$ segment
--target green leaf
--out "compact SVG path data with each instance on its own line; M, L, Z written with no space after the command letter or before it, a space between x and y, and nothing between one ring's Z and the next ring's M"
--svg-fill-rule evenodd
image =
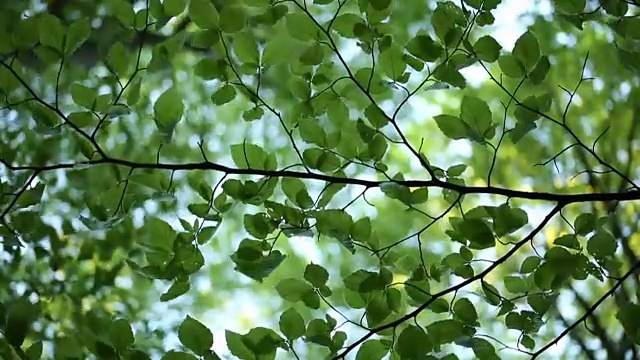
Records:
M293 12L286 15L286 27L291 37L297 40L304 41L304 42L309 41L315 39L318 30L316 26L312 20L305 14L301 12Z
M331 29L336 32L343 37L348 38L356 38L354 31L356 24L364 25L365 23L363 18L353 13L343 13L336 17L334 21Z
M222 31L228 33L235 33L239 32L245 28L247 21L247 15L245 10L242 6L238 5L227 5L222 8L219 17L219 26Z
M254 352L249 348L242 335L229 330L225 330L225 338L227 346L229 350L232 354L240 359L247 360L251 360L255 358Z
M572 234L567 234L559 237L555 239L553 243L557 245L563 246L571 249L580 250L581 247L579 242L576 236Z
M171 286L165 293L161 294L160 298L161 302L164 302L172 300L184 294L189 291L190 287L190 283L187 281L182 281L176 280Z
M456 317L460 320L467 324L474 325L476 324L478 319L478 315L475 308L471 302L471 301L465 298L460 298L454 305L453 310Z
M39 17L40 27L39 39L41 44L56 50L61 53L63 50L63 46L65 39L66 31L60 20L55 16L48 13L44 13Z
M471 96L464 96L461 103L461 112L460 116L468 126L468 132L467 137L471 139L482 143L485 139L489 139L494 136L492 130L493 121L492 114L486 102L479 98Z
M489 248L495 246L495 238L493 233L487 223L479 219L466 219L460 226L462 235L470 242L468 246L470 249L479 250Z
M431 340L435 346L452 342L463 336L463 332L464 328L461 322L454 320L448 319L434 322L427 326L427 333L430 334Z
M372 234L372 225L370 217L363 217L354 223L350 230L350 234L352 238L356 241L364 243L368 242Z
M488 303L495 306L500 304L501 303L501 299L499 291L492 285L484 281L482 283L482 288L485 295Z
M67 30L65 46L65 55L68 56L74 52L89 38L91 31L91 25L89 19L85 17L81 17L70 24Z
M211 1L207 0L190 0L188 9L190 18L196 25L202 29L214 29L218 27L219 21L219 15L215 7Z
M294 340L304 336L306 330L304 320L302 316L293 308L290 308L281 314L279 321L279 327L282 333L286 338L290 340Z
M542 260L537 256L528 256L522 263L520 268L520 272L524 274L532 273L540 264Z
M193 355L189 353L179 351L171 350L170 351L166 353L162 356L161 360L198 360L198 358Z
M379 57L379 65L382 70L386 76L394 80L398 80L399 82L403 82L402 77L404 76L407 64L404 60L404 54L402 49L397 45L393 44L389 44L389 48L383 51L382 48L380 51L382 52ZM392 41L390 36L386 37L390 42Z
M413 325L408 325L400 334L396 340L395 349L396 353L404 358L410 359L421 358L428 354L433 348L433 343L425 331L420 327Z
M329 275L326 269L319 265L313 264L308 264L305 269L304 274L304 278L312 285L317 288L318 288L326 284L327 280L328 282Z
M35 341L35 342L31 344L27 350L26 349L25 354L29 360L39 360L42 356L43 349L43 345L42 341Z
M409 41L406 46L406 50L412 55L426 62L433 62L440 58L444 50L442 46L431 38L428 34L418 34Z
M586 0L553 0L552 2L558 10L564 13L569 14L579 14L583 12L586 6Z
M460 118L455 116L442 114L444 115L438 115L434 117L437 125L444 135L452 139L457 140L467 138L469 131L469 126Z
M367 340L360 346L356 355L356 360L380 360L384 358L388 353L390 349L388 345L384 344L381 340Z
M519 294L527 291L528 287L524 279L518 276L505 276L504 281L505 289L511 293L515 294Z
M476 55L480 60L487 62L493 62L497 61L500 55L501 46L492 36L487 35L482 37L474 44L473 48Z
M301 301L304 294L314 289L308 283L298 279L291 278L287 278L282 280L277 284L275 288L279 295L284 299L293 302Z
M132 331L131 326L126 320L122 319L117 319L110 324L109 331L109 337L114 347L119 351L123 351L125 350L134 343L134 335Z
M466 88L466 81L460 72L458 66L452 61L448 61L450 62L443 63L437 66L433 71L433 75L436 79L451 85L458 88L462 89Z
M608 258L614 256L618 245L614 237L608 232L604 230L597 230L595 234L587 241L587 251L593 256L597 259L603 259Z
M531 31L527 31L517 39L512 53L524 66L525 68L529 70L533 69L538 62L540 58L540 50L537 38Z
M591 213L583 213L576 218L574 222L574 226L576 234L584 236L588 234L596 229L597 219L595 215Z
M364 113L367 118L371 124L374 128L378 129L383 127L389 123L389 118L379 107L374 104L371 104L366 108Z
M298 120L298 129L300 133L300 136L305 142L323 147L326 145L327 140L327 136L325 131L322 126L320 126L317 119L306 118L302 118Z
M495 352L494 346L487 339L475 337L471 339L471 346L475 354L478 359L487 360L499 360L500 358Z
M160 131L164 134L172 134L176 125L182 118L184 111L184 104L180 94L175 86L168 89L159 96L153 106L155 123Z
M305 65L319 65L323 63L324 57L325 47L318 43L314 43L305 49L301 54L299 58L301 63Z
M174 17L179 15L185 10L186 4L186 0L164 0L163 4L164 10L166 15Z
M410 190L408 187L392 182L386 182L381 184L380 189L387 197L398 200L408 205L412 204L412 195Z
M513 78L523 78L526 74L526 70L525 66L517 56L511 55L501 55L498 60L499 65L501 69L505 76Z
M277 167L277 161L274 154L270 154L264 151L260 146L249 143L239 144L231 145L231 156L234 162L239 168L246 169L275 170Z
M467 164L457 164L459 165L454 165L449 167L446 171L447 176L452 177L456 177L462 175L467 168Z
M90 88L78 83L74 83L71 88L71 95L73 100L76 104L84 107L88 109L93 109L96 99L98 94L96 89Z
M235 87L229 84L225 84L214 92L211 96L212 102L216 105L223 105L228 103L235 99L237 93Z
M258 64L260 55L258 47L255 38L251 35L245 32L242 32L234 35L233 46L234 52L236 56L241 62L246 63Z
M260 252L251 251L250 245L246 245L246 240L243 240L238 250L231 257L236 265L236 270L249 277L260 282L269 275L285 260L286 256L277 250L271 251L266 257Z
M542 83L545 79L550 70L551 66L549 59L547 55L543 55L528 76L529 79L533 85L538 85Z
M181 324L178 331L178 336L182 344L197 354L203 356L206 354L213 345L213 335L209 329L197 320L187 315Z

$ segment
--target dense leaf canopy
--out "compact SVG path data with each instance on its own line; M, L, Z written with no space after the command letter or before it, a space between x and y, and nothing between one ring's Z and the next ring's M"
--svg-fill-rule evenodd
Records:
M640 238L638 234L640 102L640 3L636 0L142 0L52 0L0 2L0 356L4 359L393 359L640 359Z

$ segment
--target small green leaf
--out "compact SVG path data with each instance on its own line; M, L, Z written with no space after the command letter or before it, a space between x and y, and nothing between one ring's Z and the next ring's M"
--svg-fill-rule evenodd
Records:
M526 69L530 70L534 68L540 58L540 50L537 38L531 31L527 31L517 39L512 53L525 67Z
M483 281L482 284L482 288L485 295L488 303L495 306L499 305L501 302L501 298L500 294L496 288L492 285L488 283Z
M552 0L553 3L557 9L564 13L569 14L579 14L583 12L586 6L586 0Z
M268 153L258 145L248 143L240 144L231 145L231 155L234 162L239 168L248 169L275 170L277 167L277 161L273 153Z
M398 184L394 182L386 182L381 184L380 189L387 197L398 200L408 205L412 204L412 199L411 192L409 188L403 185Z
M126 320L122 319L117 319L111 323L109 330L109 337L114 347L119 351L125 351L128 347L134 343L134 335L132 331L131 326Z
M366 340L360 347L356 355L356 360L380 360L384 358L388 353L390 349L388 345L379 340Z
M311 284L315 287L318 288L326 284L327 280L328 282L329 275L326 269L319 265L313 264L308 264L305 269L304 274L304 278Z
M364 25L365 23L363 18L353 13L343 13L336 17L334 21L331 29L336 32L341 36L347 38L356 38L354 31L355 25L358 24Z
M532 273L540 264L542 260L537 256L528 256L522 263L520 268L520 272L524 274Z
M478 319L478 316L476 310L471 301L465 298L462 298L455 302L453 309L455 316L466 324L475 325Z
M247 360L251 360L256 358L254 352L247 345L251 343L246 342L243 335L234 332L229 330L225 330L225 338L227 346L229 350L232 354L240 359Z
M595 215L591 213L583 213L576 218L574 222L574 226L576 234L584 236L588 234L596 229L597 220Z
M420 327L413 325L408 325L400 334L397 339L395 346L395 352L403 358L412 359L421 358L427 355L433 348L433 343L425 331Z
M325 47L318 43L314 43L305 49L301 54L299 58L301 63L305 65L318 65L322 64L324 57Z
M306 330L304 320L302 316L294 308L290 308L281 314L279 321L279 327L285 337L290 340L294 340L304 336Z
M479 250L489 248L495 246L495 238L492 231L484 220L471 218L464 220L460 226L462 235L470 242L468 246L470 249Z
M296 302L302 300L303 295L309 291L313 291L313 289L308 283L301 280L292 278L282 280L277 284L275 288L279 295L284 299L292 302Z
M450 319L445 320L437 321L427 326L427 332L430 336L433 344L435 345L439 345L453 342L462 336L464 328L462 323L458 321Z
M528 288L524 279L518 276L505 276L504 279L504 284L507 291L514 294L519 294L527 291Z
M43 13L39 18L40 31L39 36L40 43L58 51L62 52L65 39L65 29L60 20L55 16L48 13Z
M318 32L317 28L313 21L305 14L301 12L293 12L286 15L286 25L289 35L293 38L302 41L308 41L313 40Z
M442 114L434 117L437 125L444 135L452 139L457 140L467 138L469 131L469 126L460 118L455 116Z
M374 128L378 129L383 127L389 123L389 118L377 105L371 104L366 108L364 113L366 117Z
M505 76L513 78L523 78L526 74L526 69L522 62L519 59L519 58L513 55L503 55L499 57L498 62L501 69Z
M181 324L178 331L178 336L182 344L197 354L203 356L209 351L213 344L213 335L209 329L197 320L187 315Z
M537 85L542 83L546 77L551 67L549 59L547 55L543 55L528 76L529 79L533 85Z
M202 29L214 29L218 27L219 21L219 15L213 3L209 0L190 0L189 7L189 16L196 25Z
M233 46L234 52L236 56L241 62L246 63L258 64L260 55L257 42L256 44L255 37L245 32L241 32L234 35L233 42Z
M227 5L222 8L219 17L219 26L222 31L228 33L236 33L241 31L246 26L247 20L247 15L244 8L239 5Z
M223 105L230 102L235 99L237 93L235 87L229 84L225 84L214 92L211 96L212 102L216 105Z
M477 57L483 61L490 62L494 62L498 60L500 54L501 46L492 36L487 35L482 37L477 41L473 47Z
M199 360L197 357L189 353L180 351L170 350L162 356L161 360Z
M88 39L91 32L91 25L89 19L85 17L81 17L81 18L73 21L69 26L66 37L65 50L65 55L68 56L74 52Z
M326 145L327 137L326 133L322 126L319 124L317 119L307 118L302 118L298 120L298 129L300 133L300 136L305 142L323 147Z
M71 88L71 95L73 100L76 104L84 107L88 109L92 109L96 100L98 94L96 89L88 87L78 83L74 83Z
M579 250L581 247L576 235L571 234L567 234L559 237L554 240L553 244L563 246L572 249Z
M500 357L495 353L495 349L493 345L487 340L483 338L475 337L471 339L471 346L477 359L488 360L500 360Z
M188 281L184 281L176 280L167 291L160 296L161 303L172 300L186 293L190 288L190 284Z
M492 131L493 120L491 111L487 103L483 100L477 97L465 95L462 100L461 105L461 111L460 116L468 126L468 130L467 137L473 140L480 142L490 139L493 135Z
M426 62L433 62L437 60L442 54L444 49L441 45L432 39L429 35L425 34L418 34L409 41L406 46L407 51L412 55Z
M180 15L185 9L186 5L186 0L164 0L163 4L164 10L166 15L173 17Z
M467 166L466 164L457 164L459 165L454 165L449 167L446 171L447 176L452 177L457 177L461 175L466 170Z
M182 117L184 110L184 104L180 94L175 86L174 86L162 93L153 105L155 123L160 131L165 134L172 134L175 127Z
M614 237L608 232L604 230L597 230L595 234L588 240L587 245L587 251L593 256L597 259L605 259L614 256L618 245Z

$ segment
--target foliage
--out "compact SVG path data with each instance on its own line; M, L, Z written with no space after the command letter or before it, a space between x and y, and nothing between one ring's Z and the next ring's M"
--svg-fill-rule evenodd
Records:
M89 2L54 0L47 2L4 2L0 7L1 174L0 354L2 358L195 359L331 359L586 358L637 358L640 344L639 261L637 143L640 120L640 3L633 0L545 0L517 21L509 11L526 3L516 0L411 1L377 0L165 0ZM499 37L516 29L498 29L503 20L527 25L509 42Z

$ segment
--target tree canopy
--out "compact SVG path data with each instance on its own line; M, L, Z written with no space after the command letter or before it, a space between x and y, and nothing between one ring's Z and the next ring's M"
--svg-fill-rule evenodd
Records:
M636 0L143 0L2 1L0 8L0 353L1 359L358 359L640 359L640 266L638 140L640 133L640 3Z

